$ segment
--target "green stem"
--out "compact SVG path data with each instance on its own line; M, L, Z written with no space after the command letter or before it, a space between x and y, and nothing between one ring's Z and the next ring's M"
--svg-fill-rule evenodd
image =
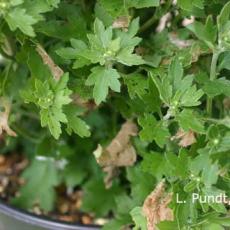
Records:
M213 55L211 64L210 79L212 81L216 79L216 70L218 58L220 53L217 51L218 52L214 52Z
M206 117L202 119L203 121L215 123L219 123L221 121L219 119L209 118L210 117L206 118Z
M27 131L26 131L22 128L15 124L12 124L11 126L16 132L16 133L20 135L24 138L28 140L33 143L37 144L40 143L42 138L40 136L38 137L39 136L35 137L36 136L32 135L32 133L27 133Z
M40 119L38 115L34 113L28 112L22 109L18 109L19 112L20 110L20 114L27 117L35 120L40 121Z
M6 71L5 74L2 84L1 92L0 93L4 95L5 93L5 89L6 83L8 79L9 74L13 63L11 62L13 61L10 61L5 70Z
M149 28L151 26L158 20L155 15L155 13L151 18L146 21L140 28L138 32L138 33L142 33L143 32Z
M218 51L214 51L212 58L211 64L210 75L210 80L212 81L216 79L216 70L218 58L220 54L220 52ZM207 102L207 113L210 117L212 114L212 98L208 97Z

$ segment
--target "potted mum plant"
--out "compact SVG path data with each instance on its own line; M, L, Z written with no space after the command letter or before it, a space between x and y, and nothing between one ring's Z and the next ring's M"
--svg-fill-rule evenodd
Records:
M229 210L230 180L229 176L230 156L230 2L225 0L218 1L186 0L113 0L0 0L0 196L0 230L55 229L77 230L90 229L119 230L123 229L150 230L189 229L193 230L226 229L230 226Z

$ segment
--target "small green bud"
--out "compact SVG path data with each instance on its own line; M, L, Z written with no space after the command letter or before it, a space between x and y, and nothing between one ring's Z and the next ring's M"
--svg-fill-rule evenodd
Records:
M7 8L8 3L7 5L7 3L3 1L4 2L0 2L0 8L3 9Z
M219 139L214 139L213 142L216 146L219 142Z

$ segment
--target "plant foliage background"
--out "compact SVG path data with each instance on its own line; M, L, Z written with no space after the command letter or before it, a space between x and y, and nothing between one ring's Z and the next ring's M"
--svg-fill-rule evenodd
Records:
M22 176L28 181L21 189L20 196L11 201L15 205L29 209L37 202L46 211L52 210L55 202L55 187L63 183L70 189L80 185L84 192L82 210L93 214L97 217L106 217L112 213L113 218L105 225L104 229L121 229L125 226L131 226L135 229L223 229L230 226L229 213L229 206L226 202L218 203L209 203L192 202L192 193L203 195L217 195L224 192L229 197L230 187L229 168L230 134L230 2L223 0L179 0L175 1L143 0L0 0L0 97L0 133L4 133L5 143L1 147L1 153L7 153L18 149L29 157L31 163ZM176 202L177 193L186 203L180 204Z

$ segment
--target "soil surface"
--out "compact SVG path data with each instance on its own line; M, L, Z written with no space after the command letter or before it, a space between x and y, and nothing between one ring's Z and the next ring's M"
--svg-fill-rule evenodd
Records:
M32 210L28 210L38 215L48 216L52 219L73 223L73 222L87 225L90 224L102 224L103 220L99 219L95 219L92 215L81 212L80 210L82 199L82 191L78 190L70 192L67 192L66 186L62 185L57 188L57 200L54 211L46 213L41 210L39 206L34 206ZM23 171L27 166L29 162L23 155L14 153L7 155L0 155L0 199L9 204L11 199L18 195L20 187L26 183L20 176Z

